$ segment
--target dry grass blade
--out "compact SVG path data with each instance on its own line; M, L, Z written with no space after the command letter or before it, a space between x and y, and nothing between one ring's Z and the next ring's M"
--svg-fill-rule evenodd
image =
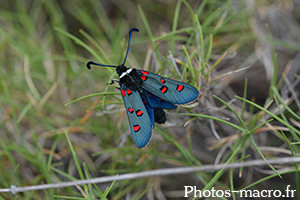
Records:
M235 74L241 72L250 68L250 66L246 66L248 67L245 67L241 69L239 69L225 73L220 75L213 78L212 78L211 82L214 82L225 77Z

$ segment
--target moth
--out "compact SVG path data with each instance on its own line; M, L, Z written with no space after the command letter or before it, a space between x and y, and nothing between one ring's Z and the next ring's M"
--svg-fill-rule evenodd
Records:
M87 64L87 68L91 70L91 65L96 65L106 67L111 67L116 68L116 71L119 76L119 80L113 80L111 82L117 81L120 86L120 91L126 108L133 140L138 148L143 148L148 144L152 134L155 122L161 124L166 123L166 117L163 109L174 109L178 107L175 105L185 104L195 100L199 95L199 91L194 87L188 84L177 81L157 75L148 71L131 68L126 68L125 63L129 52L131 41L131 36L133 31L140 32L136 27L129 30L129 37L127 51L123 63L117 66L101 64L90 61Z

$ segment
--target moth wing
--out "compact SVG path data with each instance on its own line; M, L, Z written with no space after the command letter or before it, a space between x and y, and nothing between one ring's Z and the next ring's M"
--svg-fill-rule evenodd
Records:
M154 116L153 109L147 108L145 106L140 95L137 91L126 88L124 85L120 84L120 89L125 106L128 117L129 122L133 139L135 143L138 148L142 148L146 146L148 143L152 135L152 131L154 127Z
M190 102L196 99L199 95L199 91L194 87L188 84L177 81L160 76L143 70L137 70L140 76L143 81L142 87L146 90L158 97L172 104L185 104Z
M173 109L177 108L177 106L170 103L156 96L150 92L146 90L144 90L145 92L145 96L146 94L149 103L152 108L158 108L169 109Z

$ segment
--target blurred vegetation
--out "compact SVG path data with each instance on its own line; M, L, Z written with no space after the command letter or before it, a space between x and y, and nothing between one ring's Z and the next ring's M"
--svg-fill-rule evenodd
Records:
M192 166L299 155L299 69L300 3L296 0L277 1L217 0L139 1L135 0L121 1L86 1L14 0L0 2L0 49L1 55L0 72L0 188L8 188L12 185L26 186L135 172L169 167ZM60 198L81 199L175 199L182 199L185 185L195 186L199 189L239 190L244 188L261 190L268 189L285 191L287 184L300 193L299 178L296 166L278 166L274 168L247 168L232 170L146 178L103 184L24 192L14 196L9 193L0 193L0 199L49 199ZM128 29L137 27L141 32L133 34L131 49L126 65L133 68L144 69L172 78L190 83L200 89L200 98L193 104L167 112L168 122L164 125L156 125L152 138L148 146L142 150L137 148L132 140L122 100L116 85L106 85L118 75L110 68L93 68L91 72L85 67L88 60L105 64L118 65L123 61L128 39ZM235 95L242 96L251 101L251 103L238 99ZM64 105L79 98L82 99L66 106ZM283 177L274 176L275 172ZM85 98L92 93L93 97ZM213 121L217 118L223 121Z

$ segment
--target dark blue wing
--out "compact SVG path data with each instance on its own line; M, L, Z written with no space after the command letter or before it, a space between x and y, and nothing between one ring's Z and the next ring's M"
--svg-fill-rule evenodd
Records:
M199 95L199 91L194 87L188 84L162 77L158 75L142 70L137 70L143 81L142 87L159 98L160 98L171 104L183 104L188 103L196 99Z
M141 95L142 100L147 111L151 122L154 128L155 123L154 110L154 108L150 106L149 101L148 99L142 96Z
M165 100L159 98L151 93L151 92L144 90L145 94L147 97L150 107L155 108L172 109L173 109L177 108L178 107L170 103L165 101Z
M127 88L122 84L120 82L120 88L123 99L128 117L130 125L132 136L135 143L138 148L142 148L146 146L148 143L152 135L152 131L154 127L154 116L153 109L149 108L147 109L144 104L140 95L137 91Z

